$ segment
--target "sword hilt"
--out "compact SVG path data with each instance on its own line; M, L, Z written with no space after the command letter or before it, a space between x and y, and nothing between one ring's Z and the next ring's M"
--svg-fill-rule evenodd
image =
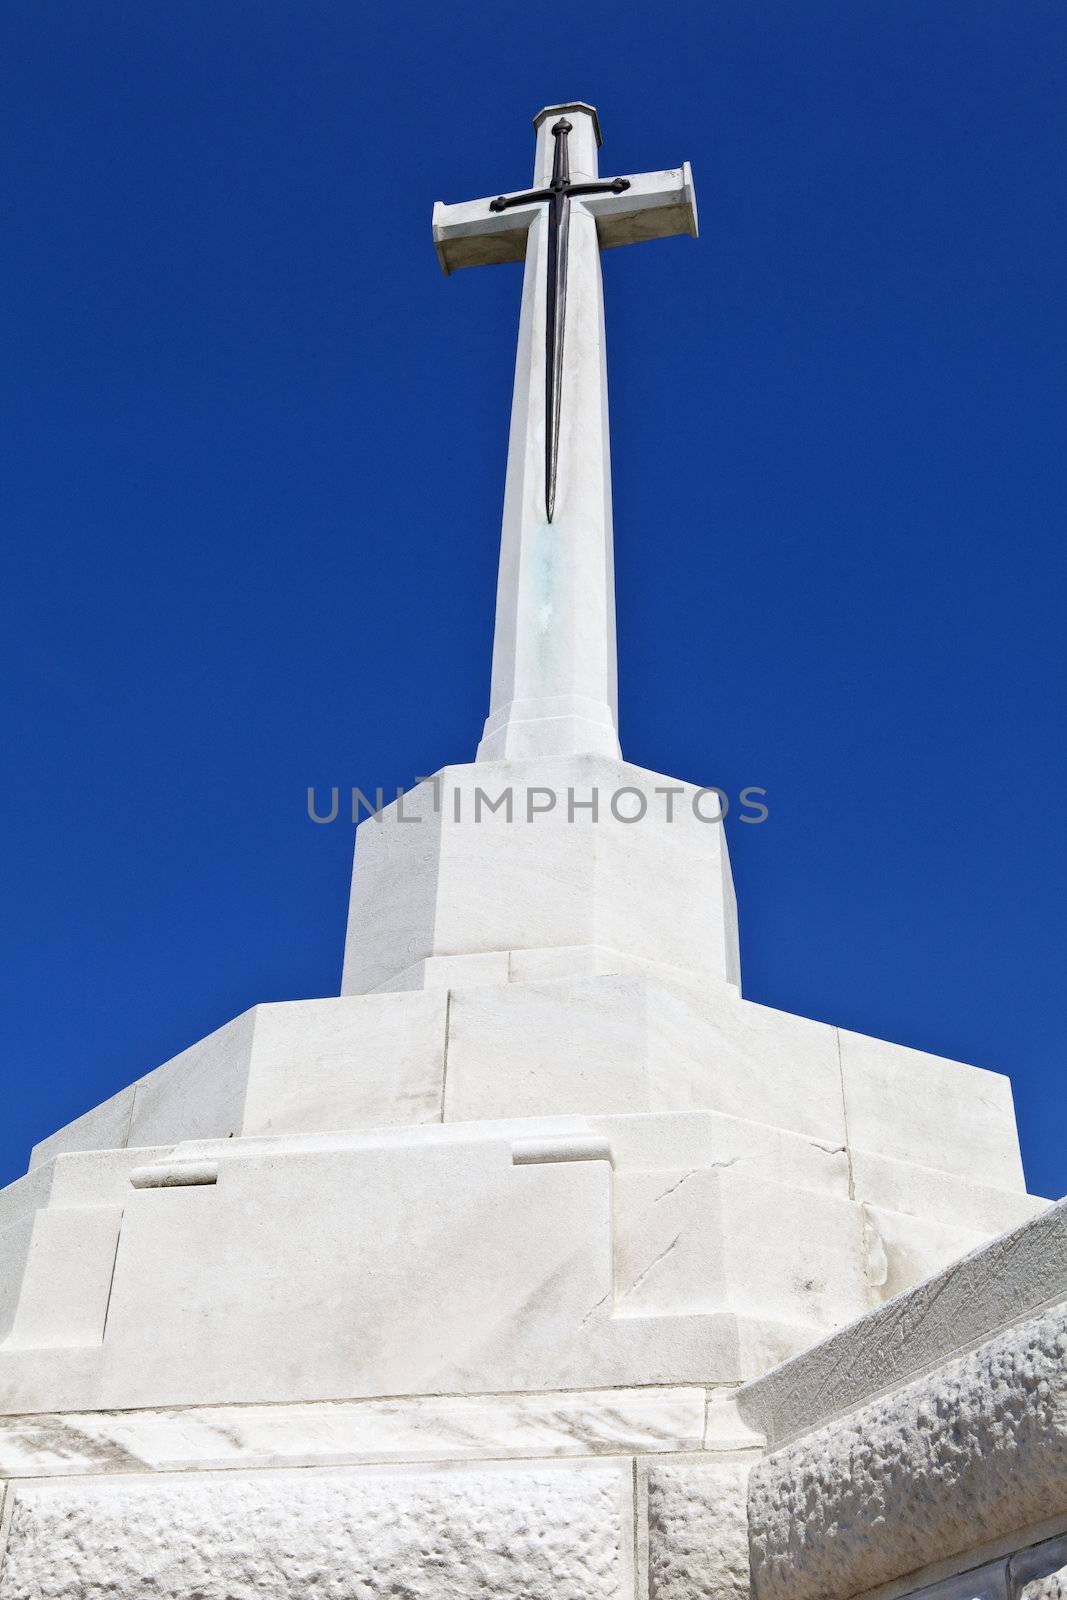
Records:
M567 136L572 130L572 124L563 116L551 127L551 134L556 142L553 157L553 162L550 186L554 191L561 191L569 184L570 174L569 155L567 141Z

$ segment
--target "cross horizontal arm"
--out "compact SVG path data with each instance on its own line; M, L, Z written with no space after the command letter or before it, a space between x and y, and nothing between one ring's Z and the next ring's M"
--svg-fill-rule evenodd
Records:
M697 238L698 230L695 190L690 164L686 161L681 167L632 176L625 192L618 194L592 195L583 202L596 220L599 246L601 250L678 234L687 234Z
M443 272L448 275L459 268L490 264L523 261L526 254L529 227L537 213L538 202L531 201L524 206L502 212L492 212L490 198L448 206L439 201L434 204L432 224L434 243Z
M629 186L624 192L615 191L612 179L605 182L605 192L592 192L592 186L575 184L570 191L595 217L599 244L604 249L680 233L697 234L695 192L688 162L680 168L636 175L625 180ZM433 239L441 266L446 275L459 268L525 260L528 230L539 206L552 191L529 191L511 198L505 210L493 211L493 203L499 196L452 205L436 202L433 213Z

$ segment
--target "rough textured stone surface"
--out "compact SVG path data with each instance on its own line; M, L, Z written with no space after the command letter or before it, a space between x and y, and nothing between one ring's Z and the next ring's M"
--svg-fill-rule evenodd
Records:
M749 1567L746 1502L748 1463L664 1464L647 1469L648 1560L648 1600L741 1600L749 1594Z
M623 1534L624 1474L618 1466L587 1469L372 1474L324 1473L198 1476L194 1478L15 1488L7 1554L0 1581L2 1600L244 1600L486 1600L622 1600L633 1593L629 1562L629 1521Z
M810 1434L759 1463L751 1473L749 1501L754 1583L758 1600L840 1600L1059 1514L1067 1507L1067 1306L1017 1326L903 1389Z

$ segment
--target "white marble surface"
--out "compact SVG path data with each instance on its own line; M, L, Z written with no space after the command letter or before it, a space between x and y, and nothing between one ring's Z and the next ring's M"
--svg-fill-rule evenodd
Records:
M664 1453L702 1449L707 1396L702 1388L646 1388L515 1395L435 1396L295 1405L227 1406L0 1418L0 1477L33 1477L393 1462Z
M780 1127L844 1148L845 1131L834 1030L739 1000L731 985L699 987L635 974L517 984L502 988L481 985L453 990L449 1019L449 1069L444 1107L449 1121L511 1114L662 1112L704 1109Z
M793 1360L740 1389L738 1399L742 1418L776 1448L917 1379L971 1346L977 1345L1056 1302L1067 1301L1067 1201L1061 1201L1005 1235L999 1236Z
M830 1193L846 1199L849 1194L849 1161L845 1146L772 1126L759 1121L708 1111L684 1111L639 1115L597 1116L581 1120L590 1130L603 1131L611 1141L616 1171L674 1174L715 1168L755 1178L773 1175L773 1180L792 1188Z
M223 1165L213 1187L135 1191L126 1211L111 1303L102 1385L105 1405L152 1405L168 1393L174 1402L293 1399L554 1386L551 1375L574 1359L574 1329L610 1289L610 1170L604 1162L515 1167L507 1145L486 1143L264 1156Z
M103 1338L123 1210L120 1206L45 1208L36 1212L16 1309L5 1342L5 1348L41 1349L99 1344Z
M947 1171L976 1182L1006 1190L1025 1190L1010 1083L1006 1076L840 1028L842 1078L850 1138L857 1147L920 1166Z
M616 1180L616 1316L729 1311L754 1318L831 1329L867 1311L870 1301L864 1270L860 1219L847 1198L808 1192L798 1207L795 1192L736 1171L726 1162L721 1168L617 1174Z
M20 1216L0 1231L0 1341L4 1340L8 1334L17 1312L30 1249L34 1236L35 1217L32 1211L28 1214Z
M927 1217L911 1215L864 1203L862 1209L864 1239L868 1265L868 1278L877 1300L889 1301L919 1282L933 1276L986 1242L990 1231L963 1227Z
M686 969L596 944L549 946L431 957L419 960L376 987L371 993L390 993L437 988L464 988L479 985L495 985L554 979L620 975L634 973L652 977L672 977L684 981L689 974Z
M243 1134L295 1133L433 1123L441 1119L446 1043L447 992L437 992L293 1002L257 1007L254 1046L241 1127Z
M999 1188L988 1185L979 1169L967 1177L875 1153L853 1146L850 1153L855 1198L889 1210L989 1236L1016 1227L1047 1209L1049 1201L1026 1193L1022 1188ZM981 1092L982 1080L963 1080L969 1092ZM920 1091L924 1085L921 1077L918 1081Z
M725 834L720 821L703 821L692 809L697 787L605 757L579 756L448 767L358 827L342 988L344 994L368 994L429 959L601 946L643 962L654 962L712 980L739 982L736 912ZM718 814L714 795L696 803L710 819ZM647 809L639 821L625 821L628 805L636 815L643 803Z

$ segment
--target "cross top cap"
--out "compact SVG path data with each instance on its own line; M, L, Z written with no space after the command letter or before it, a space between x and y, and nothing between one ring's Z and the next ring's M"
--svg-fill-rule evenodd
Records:
M597 147L601 147L603 143L596 107L584 102L570 102L547 106L539 111L532 121L536 131L547 117L560 116L564 118L567 112L583 113L591 118Z

